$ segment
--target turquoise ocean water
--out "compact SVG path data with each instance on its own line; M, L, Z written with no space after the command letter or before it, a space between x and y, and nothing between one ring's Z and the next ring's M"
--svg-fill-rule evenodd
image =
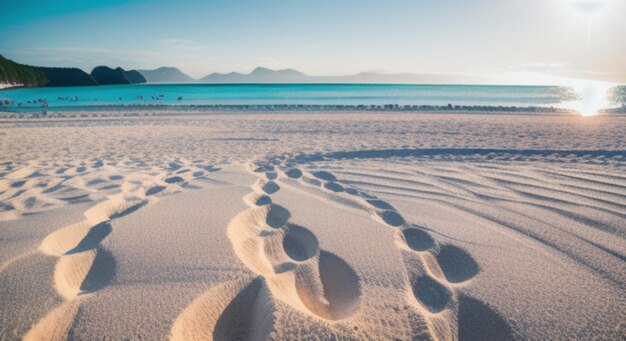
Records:
M475 85L406 85L374 84L177 84L171 85L144 84L134 85L46 88L19 88L0 91L0 98L4 103L4 109L13 110L48 107L53 108L109 106L125 106L176 105L192 106L213 105L295 105L385 105L389 104L406 105L454 105L477 106L563 107L569 101L573 101L576 96L575 92L568 88L553 86L497 86Z

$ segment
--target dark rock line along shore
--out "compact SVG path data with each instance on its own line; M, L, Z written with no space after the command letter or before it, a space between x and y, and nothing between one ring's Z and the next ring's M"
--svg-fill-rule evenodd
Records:
M567 109L551 107L540 107L532 106L528 107L506 106L485 106L447 105L443 106L431 105L400 105L396 104L376 105L299 105L294 104L258 105L156 105L152 104L138 105L111 105L89 106L43 107L26 107L22 108L3 106L0 102L0 110L11 113L36 113L43 114L47 112L72 111L104 111L117 110L121 111L132 110L173 110L228 111L330 111L384 112L469 112L538 113L573 113Z

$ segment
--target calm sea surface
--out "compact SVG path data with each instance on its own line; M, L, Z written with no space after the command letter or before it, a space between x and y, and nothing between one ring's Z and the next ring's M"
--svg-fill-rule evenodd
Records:
M544 106L567 107L567 102L575 99L576 94L569 88L550 86L495 86L473 85L411 85L347 84L188 84L166 85L145 84L133 85L45 88L20 88L0 91L0 100L5 101L4 109L40 108L46 104L49 108L136 105L268 105L277 104L330 105L383 105L387 104L410 105L423 105L518 106L522 107L535 106Z

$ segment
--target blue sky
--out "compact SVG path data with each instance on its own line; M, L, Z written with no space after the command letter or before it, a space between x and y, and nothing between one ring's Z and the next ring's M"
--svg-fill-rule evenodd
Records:
M258 65L273 68L294 68L313 75L339 75L365 71L492 75L531 76L538 74L626 82L626 0L534 0L330 1L275 0L271 1L125 1L121 0L89 1L0 0L0 54L23 63L50 66L77 66L87 70L101 64L131 68L152 68L165 65L178 67L193 76L200 77L212 72L249 71Z

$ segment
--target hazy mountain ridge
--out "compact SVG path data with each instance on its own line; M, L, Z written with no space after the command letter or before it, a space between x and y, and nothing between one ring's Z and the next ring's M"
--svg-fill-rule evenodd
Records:
M146 80L149 83L192 83L197 81L197 80L180 71L180 70L174 67L161 67L153 70L149 70L143 69L141 70L137 70Z
M150 70L145 69L127 71L119 67L114 69L103 66L98 66L89 74L77 68L49 68L24 65L0 57L0 83L21 84L25 86L57 86L90 85L130 84L145 83L189 83L226 84L247 83L251 84L308 83L367 84L507 84L506 80L497 81L484 77L466 75L426 73L419 74L411 73L395 73L363 72L351 75L329 76L312 76L293 69L281 69L275 70L259 66L249 73L232 72L228 73L212 73L199 79L194 79L175 67L162 67Z
M212 73L198 80L199 83L299 83L340 83L347 84L356 83L373 84L377 83L406 84L451 84L485 82L486 80L480 77L459 75L429 74L413 74L409 73L389 74L373 72L364 72L352 75L332 76L312 76L293 69L288 69L274 70L262 67L258 67L248 74L234 72L228 73Z

